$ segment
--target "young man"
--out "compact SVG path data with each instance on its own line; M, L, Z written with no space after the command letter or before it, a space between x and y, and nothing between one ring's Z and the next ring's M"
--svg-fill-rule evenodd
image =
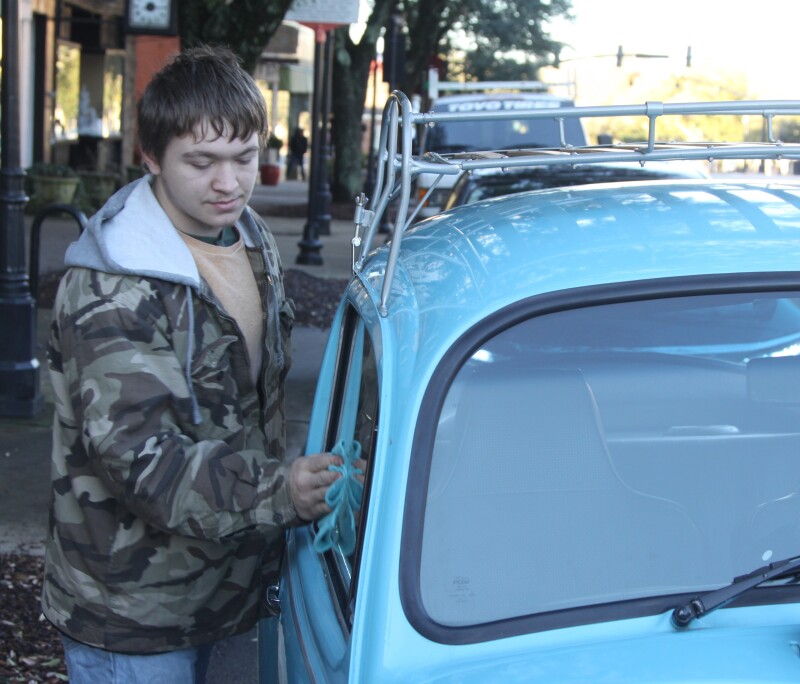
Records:
M92 219L86 231L66 252L67 271L56 298L48 360L55 396L52 504L43 595L43 613L63 634L70 682L201 682L212 642L250 629L263 614L263 589L277 578L285 528L315 519L329 511L323 495L338 475L327 468L342 461L330 453L285 460L283 392L290 361L291 304L285 299L279 255L264 222L246 206L256 181L260 146L268 129L264 101L253 80L226 49L197 48L180 55L153 78L137 108L140 144L150 175L118 191Z

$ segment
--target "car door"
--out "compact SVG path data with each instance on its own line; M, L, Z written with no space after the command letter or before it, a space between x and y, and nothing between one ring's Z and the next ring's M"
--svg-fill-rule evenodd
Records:
M309 440L309 451L332 450L339 442L353 440L360 444L362 457L368 462L361 510L356 520L356 545L352 553L345 553L339 544L320 554L314 548L316 524L293 529L289 534L280 589L280 619L262 621L259 632L259 681L263 684L274 682L342 682L347 680L349 665L349 645L358 569L362 552L362 533L368 510L371 467L377 440L379 389L376 349L364 321L353 307L348 304L333 326L319 378L311 425L321 425L322 444L318 448L313 435Z

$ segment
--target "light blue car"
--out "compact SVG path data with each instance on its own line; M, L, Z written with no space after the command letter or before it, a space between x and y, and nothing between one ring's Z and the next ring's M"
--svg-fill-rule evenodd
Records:
M399 93L387 108L386 154L375 214L359 206L357 242L364 241L332 329L320 374L308 435L308 453L357 444L368 465L354 527L342 515L329 548L320 551L321 527L298 528L290 534L282 583L269 598L281 614L260 624L261 682L460 683L503 682L789 682L800 676L800 185L711 180L625 183L536 191L480 202L404 227L409 180L427 161L410 159L404 145L408 125L419 123ZM373 227L399 187L398 228L389 244L372 250ZM798 147L767 142L761 156L800 158ZM463 169L486 160L473 155L436 161ZM632 152L663 159L657 143ZM800 103L784 103L786 113L800 113ZM775 102L762 108L771 118Z

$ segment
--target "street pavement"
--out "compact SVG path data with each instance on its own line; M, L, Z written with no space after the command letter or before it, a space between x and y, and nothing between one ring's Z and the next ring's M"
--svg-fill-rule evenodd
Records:
M42 412L33 418L0 418L0 553L41 554L47 529L51 438L50 428L53 414L52 390L49 384L44 355L51 310L41 308L37 313L37 357L40 363L40 381L45 404ZM285 269L297 268L320 278L346 278L350 276L352 259L352 220L331 220L329 235L318 235L322 264L311 265L295 263L302 250L298 244L304 237L308 200L308 185L304 181L282 181L276 186L257 185L250 205L265 217L276 239ZM293 366L288 376L286 389L287 451L292 455L302 453L317 376L328 331L305 327L296 327L293 334ZM208 675L208 684L233 684L257 681L256 668L255 630L217 645ZM78 235L77 225L72 218L55 216L42 221L39 272L43 275L62 270L65 249ZM27 217L27 240L33 217Z

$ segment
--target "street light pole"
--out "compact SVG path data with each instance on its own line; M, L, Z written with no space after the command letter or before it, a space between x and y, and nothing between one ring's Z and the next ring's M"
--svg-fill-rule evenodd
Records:
M325 31L320 27L315 27L315 45L313 70L314 78L314 85L312 103L311 140L311 153L309 173L307 212L307 219L304 227L302 239L298 244L300 250L296 258L296 263L307 265L323 265L323 260L321 254L322 244L319 238L316 205L316 193L320 162L320 116L322 93L321 85L323 72L322 66L323 54L323 42L325 38Z
M300 249L295 263L309 265L321 265L323 261L321 254L322 244L319 239L319 234L330 234L330 212L331 196L328 181L327 167L329 154L328 133L328 120L330 116L331 79L334 37L332 31L333 25L318 23L312 25L315 31L314 76L314 89L312 107L312 131L307 218L302 238L298 245Z
M318 234L330 236L331 208L332 195L330 190L329 173L328 167L331 154L330 120L332 103L332 77L334 53L334 36L330 29L326 34L323 74L320 138L320 160L315 205L317 209L317 220Z
M36 305L31 295L26 268L24 229L24 209L27 199L24 190L24 174L20 160L19 67L19 21L17 0L2 0L2 80L0 84L0 142L2 149L0 156L0 316L5 332L0 337L0 416L32 417L42 409L43 401L39 381L39 363L35 356L36 330Z

